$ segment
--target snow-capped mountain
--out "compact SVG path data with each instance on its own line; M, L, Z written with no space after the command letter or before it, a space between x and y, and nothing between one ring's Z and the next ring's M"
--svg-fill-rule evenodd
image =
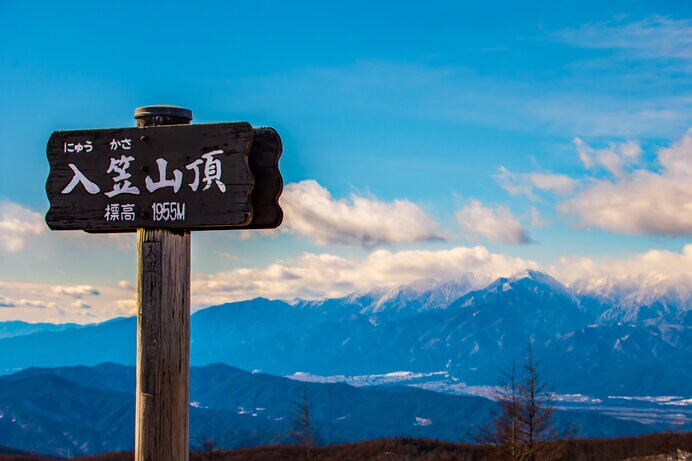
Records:
M625 278L597 278L576 281L571 286L575 293L584 299L585 304L589 302L602 306L598 323L611 324L619 323L658 324L680 324L692 326L689 312L692 308L692 278L683 274L673 277L663 277L651 274Z
M692 371L686 364L692 363L692 328L689 321L690 304L687 288L662 280L648 292L604 281L599 284L574 284L568 287L543 272L527 271L480 286L479 281L470 277L454 282L427 280L403 287L373 290L336 299L288 303L276 300L257 299L207 308L192 315L191 359L195 366L221 362L247 369L259 369L274 374L289 375L299 371L322 375L357 375L382 374L403 370L420 373L448 372L450 378L473 384L496 384L500 370L522 359L531 343L537 359L545 365L545 374L560 392L615 392L626 395L666 393L689 394ZM0 340L0 369L8 371L31 366L91 365L105 361L134 365L135 319L123 319L87 327L56 332L46 331ZM644 371L651 379L641 378Z
M387 288L377 288L364 292L356 293L340 299L343 305L360 306L359 314L381 314L385 313L414 314L433 309L444 309L457 299L467 293L473 288L480 287L481 281L472 274L468 274L455 281L440 281L433 279L421 279L405 285Z

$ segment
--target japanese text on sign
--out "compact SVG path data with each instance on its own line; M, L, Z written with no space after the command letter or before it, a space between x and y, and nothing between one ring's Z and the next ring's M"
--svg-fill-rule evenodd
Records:
M204 175L201 181L205 183L203 191L211 188L214 183L221 192L226 192L226 186L221 180L222 169L221 162L213 157L224 152L221 150L217 150L204 154L200 158L189 164L185 168L194 172L194 180L187 185L194 191L198 190L200 183L200 165L204 164L203 171ZM126 171L135 160L133 156L127 156L123 155L119 158L111 157L109 167L105 173L116 175L112 178L114 183L113 190L104 193L110 198L120 194L128 194L139 195L140 191L138 187L132 185L129 179L131 175ZM169 179L167 171L168 163L165 158L157 158L156 162L158 169L158 180L154 181L149 174L145 177L145 187L150 193L164 187L171 187L174 193L179 192L183 179L183 173L178 169L174 169ZM82 184L85 190L92 195L101 192L100 187L85 176L73 162L68 164L74 173L73 177L61 192L63 194L71 194L78 184Z

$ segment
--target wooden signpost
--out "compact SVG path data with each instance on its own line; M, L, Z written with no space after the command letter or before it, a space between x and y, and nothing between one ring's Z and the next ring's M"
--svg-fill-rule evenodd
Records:
M138 309L135 456L136 461L187 461L189 456L189 358L190 336L190 231L218 229L265 229L279 226L283 218L278 201L283 185L278 165L283 146L277 132L270 128L253 129L247 122L201 125L189 125L193 115L189 110L172 106L149 106L136 109L137 128L67 131L54 132L48 141L47 154L51 168L46 187L51 206L46 216L47 225L54 230L83 230L89 232L138 232Z

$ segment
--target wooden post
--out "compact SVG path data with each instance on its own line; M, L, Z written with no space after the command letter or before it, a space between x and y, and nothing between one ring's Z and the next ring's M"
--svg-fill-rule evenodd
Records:
M149 106L136 109L137 127L90 130L55 131L49 138L46 153L51 167L45 188L51 205L45 221L52 230L83 230L89 232L127 232L138 230L138 309L135 454L136 461L189 461L190 273L190 231L224 229L271 229L280 226L283 214L278 201L284 183L278 167L283 145L278 134L273 128L255 129L247 122L184 126L192 120L192 111L175 106ZM205 184L200 192L200 171L203 167ZM166 179L169 160L174 179ZM184 171L189 174L181 190Z
M139 228L137 232L138 244L138 316L136 413L135 432L135 461L189 461L189 380L190 312L190 232ZM185 109L169 106L150 106L136 109L135 115L138 127L189 123L192 118L191 112Z

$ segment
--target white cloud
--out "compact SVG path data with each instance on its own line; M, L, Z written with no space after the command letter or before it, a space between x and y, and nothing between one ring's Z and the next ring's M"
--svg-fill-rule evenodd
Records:
M443 238L435 220L415 204L407 200L396 200L392 202L383 202L375 198L368 198L353 194L349 200L333 198L329 191L313 180L307 180L287 185L281 198L285 219L282 226L285 231L293 232L310 238L320 245L338 244L370 247L381 244L408 243L438 240Z
M5 201L0 201L0 249L9 252L19 252L23 250L27 241L36 236L45 232L47 229L42 215L26 208L16 203Z
M692 178L692 128L675 144L669 148L663 148L658 153L658 157L660 162L665 169L664 173L667 177L676 178Z
M566 195L572 193L577 186L578 182L569 176L561 174L543 173L515 173L500 165L499 172L492 177L499 183L501 187L513 196L524 195L534 201L539 200L535 193L535 189L560 195Z
M13 299L8 297L2 296L0 299L0 307L9 308L26 308L41 309L54 308L58 305L53 302L47 302L42 300L30 299L20 298L22 299Z
M680 252L654 249L620 258L609 258L605 257L595 258L571 256L565 256L560 258L557 263L549 267L548 271L567 284L576 284L586 291L599 292L606 295L605 290L626 288L632 290L638 290L645 286L651 286L662 281L672 281L680 285L680 288L692 291L692 244L686 244Z
M615 169L620 172L612 181L594 179L592 185L558 207L562 211L576 215L582 225L597 227L611 232L635 235L653 235L686 236L692 235L692 129L671 147L658 151L658 159L661 165L660 172L638 169L628 172ZM578 149L586 149L588 158L593 159L588 152L591 148L579 140ZM621 160L625 155L620 148Z
M92 306L80 300L77 300L70 304L71 307L75 309L92 309Z
M619 148L621 155L625 156L626 158L635 159L641 155L643 151L639 143L635 141L631 140L630 141L620 144Z
M119 299L115 301L115 305L116 305L121 316L129 316L133 315L137 313L137 300L133 298L129 299Z
M122 288L122 289L130 291L134 291L135 288L134 287L129 281L125 280L122 280L118 282L118 287Z
M79 285L75 286L59 286L53 287L53 292L59 295L69 296L76 299L81 299L85 296L99 296L100 294L99 290L92 286L88 285Z
M532 207L529 209L530 223L532 228L538 228L545 227L550 225L550 221L542 217L536 207Z
M10 298L0 295L0 308L15 307L14 303Z
M335 297L375 287L400 285L424 278L434 278L442 280L452 280L472 271L480 280L488 280L496 277L509 275L525 268L538 268L536 262L489 252L485 247L457 247L446 250L432 251L421 250L392 252L385 250L378 250L371 253L363 260L355 260L329 254L307 253L296 259L281 261L263 268L243 268L210 275L195 275L192 285L193 291L193 303L198 307L261 296L272 298L287 299L296 297L309 298Z
M477 200L471 200L468 204L456 212L455 216L458 224L466 238L472 241L477 241L484 238L492 242L496 242L515 245L529 243L531 242L528 232L521 224L517 218L513 215L509 209L503 206L497 206L494 208L485 207L482 203Z
M692 19L673 19L661 16L653 16L643 20L632 22L615 21L581 25L581 27L561 32L558 36L566 42L584 48L621 50L635 57L643 59L681 59L686 60L692 58Z
M533 186L540 190L555 193L559 195L563 195L571 193L574 189L576 187L577 181L566 175L557 174L529 173L529 179Z
M514 173L503 166L500 166L498 174L493 175L493 178L499 183L501 187L511 195L514 196L524 195L533 201L539 200L535 194L528 174Z
M131 291L115 286L103 286L95 287L91 286L59 287L44 283L14 282L0 281L0 308L0 321L15 320L21 320L31 322L49 322L56 323L75 322L80 323L102 321L118 316L131 315L135 312L130 305L126 306L118 301L128 297L133 298ZM82 298L82 294L91 295L96 292L100 293L96 303L86 303ZM130 303L134 305L134 298Z
M16 307L26 307L43 309L56 307L56 304L52 302L46 302L39 300L20 299L14 302Z
M620 177L625 173L625 169L635 163L642 152L640 145L636 142L630 141L618 145L614 144L605 149L595 149L590 146L581 139L577 137L573 141L577 149L580 158L585 167L589 169L600 166L615 176Z

